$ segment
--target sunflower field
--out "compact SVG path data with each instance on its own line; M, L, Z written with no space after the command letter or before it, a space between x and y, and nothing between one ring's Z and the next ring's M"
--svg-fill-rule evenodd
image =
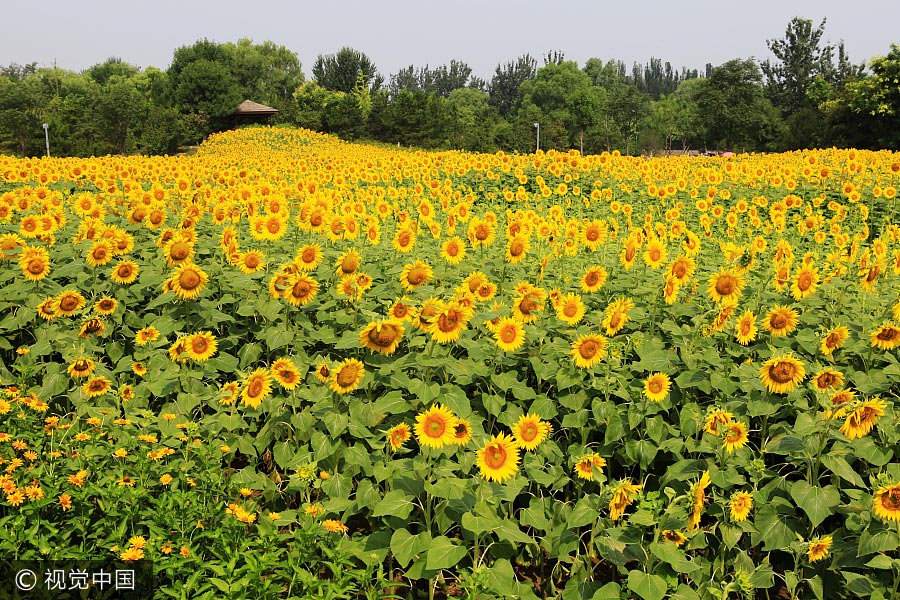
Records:
M897 208L900 154L836 149L722 158L591 156L550 151L531 155L435 153L349 144L308 131L285 128L248 128L211 136L192 157L0 158L0 537L2 559L99 558L151 562L160 598L557 598L571 599L896 598L900 592L900 218Z

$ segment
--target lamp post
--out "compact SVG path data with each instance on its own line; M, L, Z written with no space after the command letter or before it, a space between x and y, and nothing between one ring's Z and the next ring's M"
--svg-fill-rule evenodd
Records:
M46 157L50 157L49 135L48 132L49 128L49 124L43 122L42 126L44 130L45 134L46 152Z
M540 151L540 126L539 122L534 122L534 126L536 129L536 151Z

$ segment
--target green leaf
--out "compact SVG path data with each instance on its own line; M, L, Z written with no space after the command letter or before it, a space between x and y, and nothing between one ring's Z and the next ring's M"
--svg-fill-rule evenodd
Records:
M843 457L833 454L829 454L822 457L822 464L834 473L839 477L851 483L860 488L866 488L865 484L863 480L860 476Z
M759 509L754 520L754 524L756 531L752 536L752 545L764 544L763 551L769 551L787 548L795 538L792 528L786 524L784 515L778 514L776 507L772 505L765 505Z
M573 529L585 526L592 523L598 518L599 514L596 508L592 506L587 498L580 498L566 520L566 526Z
M455 544L448 538L444 536L438 536L431 541L426 556L426 568L430 570L448 569L454 566L467 555L467 548L463 546Z
M629 590L635 593L645 600L663 600L667 589L667 585L664 579L657 575L652 575L636 570L631 570L628 575L627 585Z
M500 518L495 515L480 515L469 512L465 512L461 518L461 526L466 530L476 534L480 534L492 530L500 524Z
M385 494L384 498L374 507L372 514L375 517L388 516L397 517L401 519L406 519L412 511L414 507L413 501L413 496L407 494L399 490L393 490Z
M402 528L395 531L391 538L390 546L391 551L398 562L404 568L419 554L425 551L431 543L431 535L427 532L423 532L413 536L408 530Z
M700 595L692 589L686 585L682 583L678 587L674 594L670 595L670 600L701 600Z
M806 513L814 527L818 526L823 520L832 514L833 510L840 502L840 495L837 489L830 485L823 488L811 485L805 481L801 480L794 483L791 488L791 495L797 505Z
M521 531L517 524L509 520L505 520L492 530L497 534L499 539L508 541L514 544L534 544L535 540L527 534Z
M701 568L700 565L688 559L683 551L678 548L672 542L666 542L662 543L654 543L650 545L651 552L658 558L672 567L677 573L689 573Z
M619 584L615 582L609 582L594 593L590 600L619 600L621 596L621 588Z
M861 557L880 552L892 551L897 550L900 545L900 539L895 531L884 529L873 534L868 530L863 531L860 536L857 553L857 557Z
M865 566L876 569L891 569L893 565L893 560L889 557L883 554L878 554L867 562Z
M294 335L294 331L283 326L275 326L268 329L265 336L265 340L267 345L270 350L276 350L288 345L293 341Z

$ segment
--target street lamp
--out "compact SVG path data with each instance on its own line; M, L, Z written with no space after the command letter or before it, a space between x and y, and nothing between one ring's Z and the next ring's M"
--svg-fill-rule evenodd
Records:
M540 151L540 126L539 122L534 122L534 126L536 129L536 151Z
M48 133L49 128L49 124L45 123L42 124L42 125L45 132L46 154L47 157L50 157L49 134Z

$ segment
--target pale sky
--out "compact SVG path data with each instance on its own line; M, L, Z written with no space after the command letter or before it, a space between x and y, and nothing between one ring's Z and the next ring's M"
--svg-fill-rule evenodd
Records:
M736 0L693 0L689 2L522 0L457 0L437 3L424 0L349 0L308 2L284 0L249 1L245 0L52 0L8 2L0 12L4 24L0 36L0 65L33 63L80 71L113 55L140 67L168 68L175 49L205 37L220 43L249 38L258 43L268 39L297 53L308 78L317 55L334 53L346 44L366 53L387 81L389 75L410 64L435 67L455 59L465 61L476 75L489 81L496 65L530 52L542 65L542 57L548 50L560 50L582 67L587 58L620 59L629 65L656 57L680 67L703 69L707 62L717 65L734 58L771 58L765 40L783 37L789 19L798 16L818 23L826 16L825 40L836 44L843 39L854 64L889 52L891 42L900 43L900 3L896 0Z

